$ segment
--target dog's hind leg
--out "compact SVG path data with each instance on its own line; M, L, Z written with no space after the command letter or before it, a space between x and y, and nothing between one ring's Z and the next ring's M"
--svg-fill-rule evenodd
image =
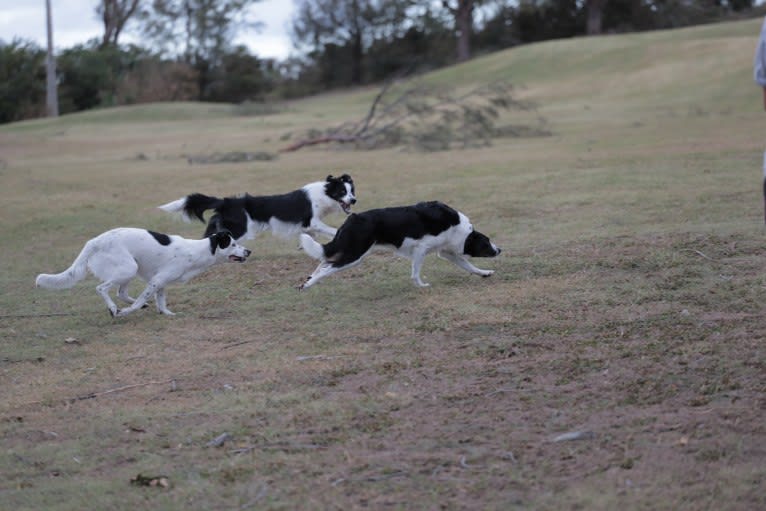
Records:
M155 297L157 309L159 313L172 316L176 314L167 308L166 303L166 294L164 288L159 288L156 292Z
M116 305L109 296L109 290L114 286L118 286L118 298L129 303L135 302L127 293L127 287L129 283L135 276L138 270L138 266L134 258L126 251L117 249L111 252L100 252L94 255L88 262L91 272L103 282L96 289L107 304L110 314L117 315L118 309Z
M491 276L494 272L494 270L483 270L476 267L463 257L453 253L445 251L440 251L437 255L441 258L451 262L461 268L470 273L486 277Z
M123 301L128 304L131 304L135 302L135 299L129 296L128 291L127 292L129 282L124 282L119 285L118 292L117 296Z
M299 290L303 290L308 288L315 284L320 280L336 272L346 268L347 267L334 267L331 263L323 262L316 269L308 278L303 284L298 287Z
M423 261L426 255L425 251L416 251L412 256L412 270L411 277L414 283L419 287L427 287L430 285L422 280L420 273Z
M109 291L114 284L114 283L110 281L106 281L97 286L96 289L99 294L104 300L106 302L109 313L113 316L115 316L118 314L118 310L117 306L111 298L109 294Z

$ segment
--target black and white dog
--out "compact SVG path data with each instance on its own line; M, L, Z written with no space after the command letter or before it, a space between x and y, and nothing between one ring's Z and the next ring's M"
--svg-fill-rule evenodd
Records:
M237 243L229 232L219 232L200 240L191 240L174 235L170 236L138 228L118 228L106 232L88 241L71 266L60 274L39 274L36 279L36 286L51 289L68 289L86 277L88 270L103 282L95 288L105 301L111 316L124 316L140 308L154 295L158 312L168 315L174 315L166 306L165 286L174 282L186 282L213 265L225 261L244 262L251 252ZM148 283L147 288L135 299L131 298L126 291L129 283L136 275ZM118 298L131 305L119 311L109 294L109 289L118 285Z
M420 274L422 263L427 254L434 251L441 257L471 273L487 277L493 274L493 270L482 270L472 265L464 256L483 257L495 257L502 251L492 243L486 235L474 230L468 218L462 213L440 202L420 202L413 206L382 208L351 215L339 229L333 240L322 246L307 234L301 234L301 243L305 253L322 262L299 289L306 289L321 279L334 273L357 265L376 245L392 248L396 254L412 259L411 278L417 286L424 287L430 285L422 281Z
M347 173L339 177L328 176L325 181L311 183L298 190L281 195L263 196L253 196L246 194L240 197L217 198L196 193L158 207L169 212L181 212L186 220L195 217L204 222L203 212L211 209L216 211L208 223L205 236L223 230L230 231L236 240L253 239L259 233L266 230L285 237L294 236L301 233L323 234L332 238L337 231L320 220L329 213L342 211L349 215L351 206L356 203L354 184L352 179Z

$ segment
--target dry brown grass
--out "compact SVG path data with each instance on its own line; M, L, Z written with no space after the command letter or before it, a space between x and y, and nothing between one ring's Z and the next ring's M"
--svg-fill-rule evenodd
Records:
M511 72L550 121L553 138L499 140L492 149L441 153L309 151L286 155L273 162L189 167L182 154L233 150L277 150L285 133L363 113L368 90L295 103L283 114L248 118L233 116L225 106L157 104L0 128L0 238L0 439L0 507L20 509L465 509L756 509L765 507L764 324L763 232L759 191L763 115L748 69L758 25L755 21L683 31L552 43L522 48L469 63L461 76L488 80ZM153 207L195 190L213 194L282 192L342 170L356 178L360 209L438 198L459 208L506 250L499 259L477 262L497 271L490 279L473 278L442 261L429 257L422 272L433 287L419 290L410 284L407 262L382 254L301 294L294 289L315 265L291 243L265 236L250 244L255 251L248 264L217 267L189 284L169 289L169 306L180 315L166 319L148 309L117 321L108 316L90 281L67 292L34 290L35 274L66 268L87 238L120 224L194 236L202 233L202 225L181 223ZM131 486L137 474L169 477L170 489ZM589 432L584 440L553 442L555 436L570 431ZM232 438L219 449L205 444L226 431ZM674 76L670 65L682 56L688 64ZM455 70L445 70L430 79L455 80ZM642 93L638 79L656 84ZM610 93L591 94L608 82Z

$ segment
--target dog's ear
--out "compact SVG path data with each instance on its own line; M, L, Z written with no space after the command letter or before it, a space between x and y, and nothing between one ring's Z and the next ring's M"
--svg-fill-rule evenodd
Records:
M340 178L341 181L344 182L349 183L354 182L349 174L343 174Z
M221 231L216 234L218 248L224 249L228 247L231 243L232 237L230 232L226 231Z
M328 175L326 179L327 182L331 182L334 179L332 175Z
M222 249L227 247L231 244L232 236L229 231L219 231L209 237L211 253L214 254L217 249L220 248Z

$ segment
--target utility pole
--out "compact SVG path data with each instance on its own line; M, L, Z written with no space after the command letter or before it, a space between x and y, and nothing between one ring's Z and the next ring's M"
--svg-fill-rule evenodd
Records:
M46 83L47 87L46 104L48 117L57 117L59 113L56 77L56 65L53 50L53 36L52 23L51 4L50 0L46 0L47 37Z

